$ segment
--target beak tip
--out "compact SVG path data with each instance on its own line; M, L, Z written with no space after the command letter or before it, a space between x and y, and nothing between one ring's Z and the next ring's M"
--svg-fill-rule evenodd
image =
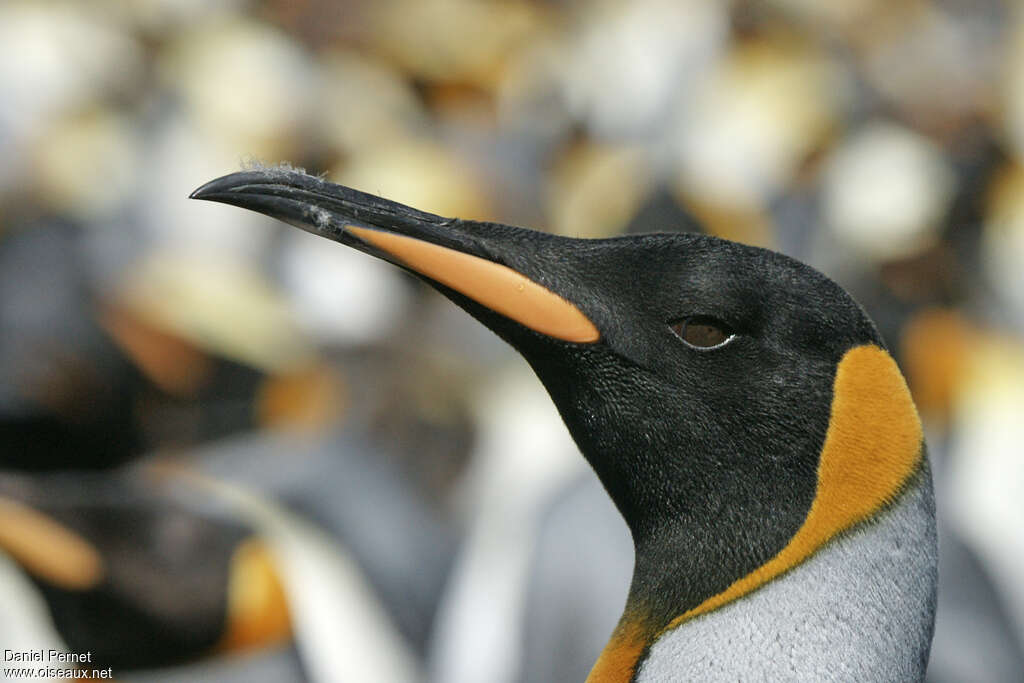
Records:
M216 201L223 201L225 197L249 190L255 187L270 185L278 185L294 189L308 189L312 183L322 183L321 179L312 177L300 172L282 169L268 169L255 171L251 170L231 173L206 182L188 195L189 199L194 199Z
M196 199L201 200L206 199L210 199L212 194L214 194L215 190L212 186L218 182L215 180L205 183L191 192L188 196L189 199Z

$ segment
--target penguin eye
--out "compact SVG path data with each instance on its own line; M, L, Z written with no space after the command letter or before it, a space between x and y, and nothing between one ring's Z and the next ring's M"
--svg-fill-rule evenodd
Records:
M704 350L720 347L732 340L735 336L734 332L723 322L709 316L698 315L685 318L669 325L673 332L689 346L693 348Z

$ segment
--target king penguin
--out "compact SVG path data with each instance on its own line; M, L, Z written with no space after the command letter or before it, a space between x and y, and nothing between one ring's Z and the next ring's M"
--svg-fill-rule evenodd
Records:
M119 675L127 671L172 667L222 655L277 649L290 642L292 635L289 607L278 565L269 543L248 523L194 503L133 471L119 470L112 472L0 473L0 553L22 569L39 593L53 628L69 653L90 653L90 661L99 669L110 667Z
M576 239L495 223L443 218L291 170L268 169L231 174L205 184L190 196L254 210L391 262L421 277L515 348L529 363L547 390L569 431L629 526L635 549L633 577L622 616L587 683L735 680L906 681L923 679L933 630L937 575L934 499L922 427L903 377L869 317L841 287L813 269L782 254L697 234L647 234L605 239Z

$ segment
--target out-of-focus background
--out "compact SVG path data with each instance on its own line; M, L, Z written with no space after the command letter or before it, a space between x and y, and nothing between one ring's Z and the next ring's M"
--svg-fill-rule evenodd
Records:
M0 5L0 548L0 649L88 652L124 680L541 682L583 680L622 608L632 560L627 532L522 360L466 315L397 269L243 210L185 199L198 184L251 164L283 162L442 215L494 220L579 236L693 229L773 248L811 263L847 287L876 320L907 376L925 422L934 466L942 534L940 604L929 681L1024 681L1024 62L1024 9L1009 0L629 0L92 0L4 0Z

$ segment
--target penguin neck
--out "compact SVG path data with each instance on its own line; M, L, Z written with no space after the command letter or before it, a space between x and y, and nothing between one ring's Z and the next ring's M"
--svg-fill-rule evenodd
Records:
M624 619L631 623L628 630L649 635L661 631L681 615L698 608L715 596L723 594L742 577L750 576L777 556L794 537L805 521L814 499L813 481L798 477L785 477L782 471L757 483L757 491L746 490L751 477L712 477L713 471L702 478L694 475L684 484L663 476L643 487L606 486L630 528L634 543L634 569ZM601 475L601 463L592 463Z
M625 512L623 501L614 495L613 499L628 521L634 541L634 571L624 612L607 646L591 672L588 683L626 683L632 680L636 665L646 654L651 644L679 618L716 595L722 594L740 577L751 573L777 553L798 526L803 513L795 511L791 522L782 528L770 515L752 516L733 509L720 510L717 515L707 508L691 512L688 523L656 524ZM752 525L735 524L736 518L752 518ZM731 496L732 501L751 500L738 496Z
M647 647L679 617L696 607L712 596L724 592L741 574L758 565L758 558L748 557L740 561L734 549L752 547L741 543L737 538L727 543L709 544L708 538L726 539L733 536L720 530L710 530L706 523L696 527L681 525L666 525L644 530L631 529L634 537L634 569L627 601L621 618L602 658L636 662L646 651ZM613 666L619 673L593 679L587 683L617 683L631 680L623 666ZM766 548L762 562L770 557L771 550ZM595 666L595 672L603 667Z
M805 560L753 589L723 600L742 580L694 607L691 598L681 602L680 596L693 595L693 575L681 572L648 544L638 544L630 596L617 628L588 679L588 683L626 683L630 681L693 680L759 678L779 662L817 667L829 659L833 671L859 672L849 677L862 680L919 680L923 674L930 646L934 615L937 556L932 482L925 458L892 502L830 541ZM668 553L686 554L686 548L660 537ZM738 667L723 679L715 661ZM812 680L823 668L801 671L798 678ZM786 669L769 678L792 678L793 671ZM740 643L751 642L751 647L735 648ZM807 633L818 634L807 641Z
M673 620L668 628L647 637L628 681L789 679L820 680L833 676L845 680L922 680L928 658L934 620L937 557L934 506L930 474L926 465L917 471L899 497L872 517L829 542L806 561L750 593L691 619Z
M743 525L735 523L732 519L755 519L750 515L731 515L736 511L728 510L722 519L715 519L709 514L698 524L663 525L634 534L634 568L625 615L647 634L665 629L673 619L699 606L709 598L724 591L739 578L749 574L765 563L780 550L799 525L797 518L787 525L762 523L770 518L763 517L744 532Z

